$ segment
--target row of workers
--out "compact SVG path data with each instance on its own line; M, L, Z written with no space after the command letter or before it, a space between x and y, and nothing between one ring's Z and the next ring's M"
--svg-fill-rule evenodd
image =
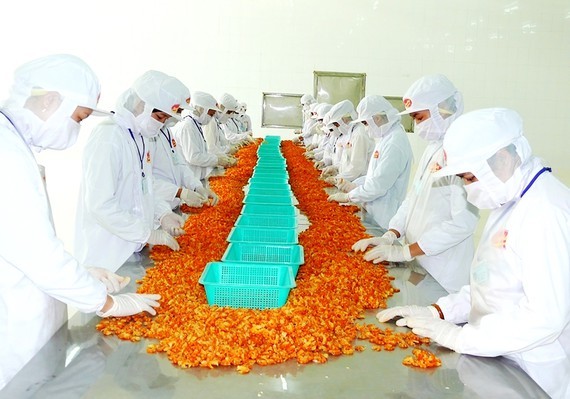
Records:
M419 290L428 279L433 279L443 288L441 297L430 306L407 305L384 310L376 316L381 323L398 317L397 326L409 326L413 331L459 353L481 356L504 356L516 362L553 397L570 397L570 219L570 192L533 153L523 133L523 121L515 111L503 108L480 109L463 115L463 97L447 77L439 74L425 76L413 83L403 96L405 111L399 112L383 96L364 97L355 109L348 100L335 104L317 104L310 94L302 97L305 121L296 141L307 147L306 156L315 160L315 166L322 169L322 177L341 191L328 197L332 201L356 203L361 206L364 220L378 228L380 235L360 240L353 245L353 251L364 252L364 260L405 267ZM415 134L428 142L408 190L408 184L412 162L412 150L400 120L405 113L413 117ZM491 210L478 247L474 248L473 235L478 223L480 209Z
M195 207L216 204L219 198L209 186L208 177L237 162L232 155L239 147L253 142L250 120L245 113L245 106L229 94L223 94L217 102L208 92L191 92L180 80L158 71L148 71L141 76L120 96L112 113L96 109L101 92L98 78L84 61L72 55L52 55L29 62L16 69L10 94L0 110L1 169L0 182L12 194L0 196L0 207L6 228L0 234L0 362L0 390L29 361L67 319L66 305L71 305L85 313L95 312L102 317L120 317L146 311L154 315L160 296L153 294L118 293L130 280L113 273L147 245L165 245L174 250L180 249L175 237L184 234L183 226L187 216L178 209L182 203ZM32 153L47 149L64 150L76 142L82 121L92 115L108 116L93 129L84 150L75 242L75 257L65 251L54 230L43 170Z

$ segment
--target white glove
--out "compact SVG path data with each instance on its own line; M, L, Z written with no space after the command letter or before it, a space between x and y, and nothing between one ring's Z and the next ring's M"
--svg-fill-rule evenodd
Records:
M87 269L92 276L106 285L107 293L113 293L118 292L126 286L127 286L130 281L130 277L126 277L120 276L106 269L97 267L87 267Z
M328 197L328 201L335 201L341 203L347 203L350 201L348 193L339 192L331 195Z
M160 220L160 224L162 229L172 236L175 237L185 234L183 228L185 221L183 217L175 213L171 212L172 213L165 214Z
M207 197L200 194L200 193L192 191L183 187L180 194L180 200L186 204L191 207L200 207L207 201Z
M148 240L147 239L148 244L153 245L166 245L174 251L180 250L180 247L177 241L169 234L165 231L161 229L157 229L152 231Z
M395 233L389 230L382 236L358 240L352 247L352 250L356 252L364 252L368 246L391 245L397 238Z
M458 348L458 339L461 332L462 328L448 321L439 318L419 317L407 317L397 321L396 324L400 326L405 326L412 328L412 332L420 336L427 337L436 342L461 354L460 348Z
M366 261L372 261L376 264L385 261L394 262L398 262L411 261L413 258L410 253L409 245L400 246L398 245L379 245L369 251L363 256Z
M95 313L101 317L108 317L112 316L117 317L122 317L137 314L146 311L152 315L156 315L155 308L160 306L157 301L162 297L156 294L145 294L127 293L114 296L111 295L113 302L111 309L104 313L99 311Z
M208 198L212 199L211 200L209 205L214 206L218 204L219 200L219 198L216 193L212 190L208 188Z
M355 188L357 187L357 185L347 180L341 180L337 185L338 189L344 192L349 192Z
M324 179L325 182L331 185L335 186L337 184L338 178L334 176L332 176Z
M331 176L337 173L338 171L338 167L334 165L333 165L326 167L322 170L321 175L322 178L327 178L325 177Z
M304 153L305 157L310 159L314 158L314 152L312 151L307 151Z
M439 314L434 306L425 306L410 305L406 306L398 306L383 310L378 312L376 316L379 322L385 322L394 318L395 317L410 317L439 318Z
M315 166L317 169L321 169L325 167L326 166L324 161L322 160L315 162Z
M218 165L225 167L229 165L231 161L230 162L230 158L227 155L223 154L217 154L218 161Z

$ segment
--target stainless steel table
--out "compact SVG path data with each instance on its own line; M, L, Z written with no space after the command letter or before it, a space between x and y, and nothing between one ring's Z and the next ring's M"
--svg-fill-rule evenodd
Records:
M75 314L48 343L0 393L0 398L157 398L400 398L544 398L549 396L524 372L503 358L482 358L460 355L433 344L430 349L442 359L443 366L430 370L414 369L401 365L403 358L411 353L411 349L397 349L392 352L374 352L364 340L365 351L351 356L330 357L326 364L299 365L294 361L272 366L255 366L248 375L239 375L234 367L209 369L196 368L183 370L172 365L164 354L146 354L146 341L135 343L122 341L115 337L105 337L94 328L100 318L91 315ZM439 295L438 286L426 281L416 286L408 282L404 270L392 269L393 274L400 277L393 282L402 290L388 301L391 306L408 302L429 304ZM126 291L135 291L135 279L143 276L146 268L153 265L144 254L139 261L127 263L119 270L120 274L131 276L132 280ZM375 323L375 312L370 311L364 322Z

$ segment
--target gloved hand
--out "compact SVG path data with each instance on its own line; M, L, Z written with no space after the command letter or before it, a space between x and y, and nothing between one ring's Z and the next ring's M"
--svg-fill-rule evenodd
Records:
M404 318L409 317L439 318L439 314L434 306L425 306L410 305L406 306L398 306L383 310L378 312L376 316L379 322L385 322L399 316Z
M238 162L236 157L229 155L228 156L230 160L230 162L229 166L233 166L237 164L237 162Z
M218 204L219 200L219 198L216 193L212 190L208 188L207 190L208 192L208 198L211 199L210 204L212 206L214 206Z
M325 182L331 185L336 185L338 180L340 179L336 178L338 177L332 176L324 179Z
M331 195L328 197L328 201L335 201L341 203L346 203L350 201L348 193L339 192Z
M251 134L247 136L247 138L250 144L252 144L256 143L256 140Z
M186 204L191 207L200 207L207 201L207 197L200 194L200 193L184 188L182 188L180 195L180 200Z
M334 165L332 165L324 168L321 173L321 177L324 178L334 175L338 172L338 167Z
M130 281L130 277L126 277L120 276L106 269L97 267L87 267L88 272L95 278L105 284L108 293L113 293L118 292L128 285Z
M177 241L169 234L165 231L161 229L157 229L152 231L148 240L147 239L148 244L153 245L165 245L174 251L179 251L180 247Z
M389 230L383 235L379 237L368 238L359 240L352 246L352 250L356 252L364 252L368 246L391 245L397 238L395 233Z
M217 154L218 161L218 165L225 167L229 165L231 161L229 157L227 155L223 154Z
M170 234L171 236L176 237L185 234L183 227L185 221L183 217L175 213L171 212L172 213L168 213L161 217L160 222L161 228Z
M127 293L114 296L110 295L113 301L113 305L107 312L103 313L99 311L95 313L101 317L121 317L133 315L145 311L152 315L156 315L155 308L160 306L157 301L162 297L156 294L145 294Z
M366 261L372 261L376 264L385 261L394 262L398 262L411 261L413 258L410 253L409 245L405 245L401 246L397 245L379 245L369 251L363 256Z
M304 153L305 157L309 159L313 159L314 157L314 152L310 150Z
M343 178L337 185L338 189L344 192L349 192L358 186L348 180L344 180Z
M406 326L412 329L412 332L420 336L427 337L436 342L461 354L460 348L458 346L458 339L461 332L462 328L448 321L439 318L419 317L407 317L397 321L396 324L400 326Z
M324 161L322 160L315 162L315 166L317 169L321 169L325 167L326 166Z

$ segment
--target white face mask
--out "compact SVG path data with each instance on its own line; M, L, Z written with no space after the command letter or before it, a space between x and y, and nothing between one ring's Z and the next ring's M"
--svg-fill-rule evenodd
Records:
M340 129L340 127L332 126L330 129L330 131L331 135L335 137L339 137L342 133Z
M175 126L178 121L179 120L173 117L172 117L168 119L167 119L165 123L164 122L164 127L169 128Z
M374 116L371 120L367 121L368 125L368 131L369 137L373 139L377 139L385 137L390 131L394 123L391 123L385 119L379 116ZM382 122L387 121L379 126L374 118L378 118L378 122Z
M226 123L229 119L229 114L226 113L222 114L221 112L217 112L216 114L218 121L222 124Z
M80 129L80 124L71 118L71 116L77 107L76 105L65 99L64 99L58 108L46 121L42 121L36 114L28 110L33 119L30 135L31 137L31 145L34 150L38 152L44 149L48 149L61 150L66 149L74 144L77 140Z
M464 186L467 194L467 201L471 203L475 206L480 209L495 209L500 207L501 205L490 193L489 189L480 181L477 181Z
M212 118L212 116L208 115L207 111L204 111L200 116L196 117L195 118L196 121L202 125L208 125Z
M164 124L152 117L152 114L147 114L145 115L138 115L136 118L140 128L140 132L143 137L150 138L157 136Z

